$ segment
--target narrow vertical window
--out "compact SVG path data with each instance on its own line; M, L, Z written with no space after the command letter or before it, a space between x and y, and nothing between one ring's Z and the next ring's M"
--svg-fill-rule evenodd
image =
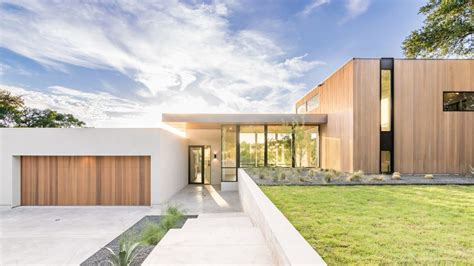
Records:
M391 131L391 90L392 92L391 84L391 70L383 70L382 68L381 73L381 127L381 131L386 132Z
M379 154L380 162L380 173L392 173L394 170L394 125L393 121L394 113L393 103L394 101L393 97L394 93L393 91L394 77L393 75L394 71L394 60L391 58L382 58L380 61L380 156Z
M221 143L222 147L221 151L222 165L222 173L221 180L225 182L226 181L237 181L236 169L237 169L237 125L226 125L221 128L222 139Z

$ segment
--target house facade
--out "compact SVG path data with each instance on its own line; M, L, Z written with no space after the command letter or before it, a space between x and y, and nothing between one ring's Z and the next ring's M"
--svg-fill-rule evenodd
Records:
M437 173L466 174L474 163L474 60L414 60L381 58L375 59L352 59L295 103L296 114L162 114L162 121L182 134L163 129L98 129L90 128L68 129L0 129L0 205L9 206L34 205L151 205L163 203L188 184L202 184L219 185L224 190L237 190L238 168L261 167L317 167L349 172L362 170L366 173Z
M386 173L397 172L415 174L431 173L468 174L470 164L474 167L474 60L418 60L385 58L377 59L355 59L350 60L330 76L297 101L295 105L297 113L328 114L328 123L320 126L321 146L321 167L350 172L362 169L365 173Z

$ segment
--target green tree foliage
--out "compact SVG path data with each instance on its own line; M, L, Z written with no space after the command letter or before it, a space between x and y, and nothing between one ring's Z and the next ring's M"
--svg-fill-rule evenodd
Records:
M473 13L473 0L428 0L427 4L420 8L419 13L427 16L421 29L413 31L404 41L402 46L405 56L411 58L422 58L451 57L455 56L471 58L474 56L473 39L474 24L472 19Z
M20 127L43 128L61 128L82 127L86 124L70 114L59 113L53 110L47 109L44 110L26 107L21 96L16 96L5 90L0 90L0 127Z

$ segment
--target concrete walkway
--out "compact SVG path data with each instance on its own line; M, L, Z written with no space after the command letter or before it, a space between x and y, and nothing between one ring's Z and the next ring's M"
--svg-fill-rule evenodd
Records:
M261 232L258 228L254 227L247 215L241 212L236 213L227 213L205 214L199 215L197 219L188 219L182 229L171 229L154 249L145 261L143 265L181 265L179 264L207 265L211 264L218 265L224 265L228 264L239 265L275 265L275 262Z
M35 207L19 207L12 209L0 208L0 265L19 265L32 264L55 265L78 265L146 215L160 215L162 210L169 205L177 205L186 210L188 214L200 214L208 212L223 212L240 211L240 204L238 192L221 192L218 186L189 185L173 197L169 203L148 207Z

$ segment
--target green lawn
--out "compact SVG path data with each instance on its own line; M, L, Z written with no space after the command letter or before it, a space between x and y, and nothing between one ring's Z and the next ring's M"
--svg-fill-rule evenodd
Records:
M261 188L266 194L324 259L329 265L344 264L447 264L474 264L474 186L346 186L342 187L298 186L262 186Z

